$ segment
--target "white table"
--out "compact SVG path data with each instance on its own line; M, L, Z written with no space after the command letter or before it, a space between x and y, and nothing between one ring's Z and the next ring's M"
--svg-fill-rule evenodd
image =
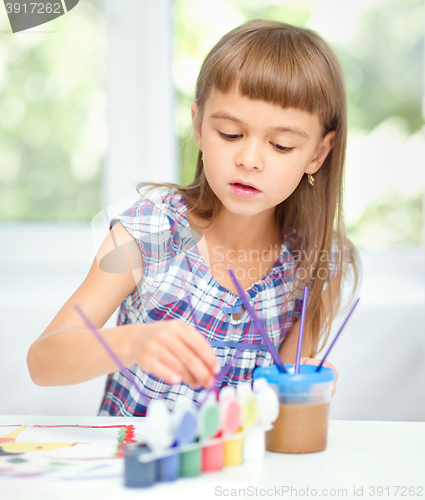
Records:
M66 483L57 480L37 478L19 479L0 477L0 500L37 499L101 500L168 498L197 499L201 500L223 498L291 498L327 496L337 498L396 498L425 499L425 422L387 422L331 421L329 427L328 446L324 452L301 455L282 454L267 452L265 459L250 461L236 467L227 467L218 472L203 474L196 478L184 478L172 483L157 484L151 488L134 490L124 488L122 478L112 477L107 480L89 480ZM74 424L107 425L113 423L139 421L141 419L100 417L68 417L0 416L0 424ZM378 497L378 490L372 488L382 487L382 495Z

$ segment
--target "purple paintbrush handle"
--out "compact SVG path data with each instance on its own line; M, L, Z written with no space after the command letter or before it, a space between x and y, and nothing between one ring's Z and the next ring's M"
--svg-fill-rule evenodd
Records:
M299 372L301 355L303 338L305 325L305 320L307 308L308 293L308 289L307 285L304 289L303 296L302 312L301 313L300 326L298 340L295 365L294 372L296 376Z
M132 383L139 394L140 395L145 406L149 405L149 399L142 393L137 384L136 381L131 373L128 369L122 362L100 333L95 326L91 321L85 314L81 308L77 303L74 307L88 327L90 329L97 339L108 353L112 360L113 360L123 373L124 376Z
M189 294L186 290L186 296L189 306L194 324L196 329L202 334L197 321L195 311ZM205 394L203 399L199 402L198 407L199 408L205 403L208 397L208 396L215 387L217 384L218 380L220 380L220 376L222 376L223 372L227 365L220 371L221 372L217 375L215 384L207 390Z
M215 385L217 386L228 375L234 363L238 360L244 349L243 347L238 347L234 354L233 355L228 362L228 363L225 364L220 372L217 376Z
M195 311L189 294L186 290L186 297L188 301L189 306L192 316L193 321L196 329L201 333L202 333L199 327L199 325L196 318Z
M207 399L209 394L220 384L229 373L231 369L233 364L238 360L241 354L245 349L238 347L236 351L227 363L225 364L216 378L215 384L207 390L203 399L199 403L199 408L205 403Z
M319 365L316 371L319 371L323 365L324 362L329 354L335 343L345 326L347 322L354 310L358 303L360 299L361 298L358 298L349 313L346 318L335 337L324 356Z
M271 355L280 372L288 372L285 368L284 364L265 331L260 320L259 319L249 303L248 299L246 297L245 293L231 268L228 268L228 271L238 291L240 297L246 309L250 315L253 320L255 326L262 336L267 348Z

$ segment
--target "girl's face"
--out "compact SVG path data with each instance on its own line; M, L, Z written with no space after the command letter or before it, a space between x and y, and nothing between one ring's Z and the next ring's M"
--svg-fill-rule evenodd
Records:
M238 88L235 84L230 91L223 93L213 87L205 103L201 125L196 128L198 109L197 103L192 103L192 114L198 146L203 151L205 174L211 188L222 203L231 213L243 215L254 215L268 210L274 212L275 207L290 196L297 186L305 173L314 174L321 166L333 145L335 132L331 131L323 137L322 128L318 116L293 108L286 108L261 100L253 100L239 93ZM237 183L251 183L257 190L238 188Z

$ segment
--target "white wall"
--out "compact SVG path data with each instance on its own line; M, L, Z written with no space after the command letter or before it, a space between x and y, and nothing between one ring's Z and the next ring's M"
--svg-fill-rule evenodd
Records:
M331 408L331 419L387 420L425 421L424 304L424 255L421 249L404 251L394 251L384 254L361 254L364 266L364 274L361 301L329 358L339 370L340 378ZM71 224L67 226L49 223L0 224L0 414L69 415L96 415L101 398L104 384L104 377L74 386L51 388L35 386L30 379L26 365L26 357L29 346L42 332L62 305L81 283L90 268L94 255L90 226L86 224ZM114 319L108 324L113 327Z
M422 248L407 250L394 250L383 253L372 254L367 252L361 252L364 275L360 294L361 300L338 341L335 345L330 358L339 371L340 378L331 408L331 418L340 419L425 421L425 312L424 253ZM336 331L343 318L335 322L333 330Z
M26 363L26 356L30 345L44 330L65 302L81 283L88 271L94 256L89 224L20 223L1 226L0 237L0 414L69 415L95 415L98 409L104 383L104 377L75 386L48 388L36 386L31 381Z

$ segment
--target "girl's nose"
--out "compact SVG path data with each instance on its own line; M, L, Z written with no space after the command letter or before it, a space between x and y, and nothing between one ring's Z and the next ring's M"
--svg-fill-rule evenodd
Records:
M254 168L258 170L263 170L263 161L261 153L259 144L254 141L244 141L241 145L236 158L236 162L238 166L242 166L249 170Z

